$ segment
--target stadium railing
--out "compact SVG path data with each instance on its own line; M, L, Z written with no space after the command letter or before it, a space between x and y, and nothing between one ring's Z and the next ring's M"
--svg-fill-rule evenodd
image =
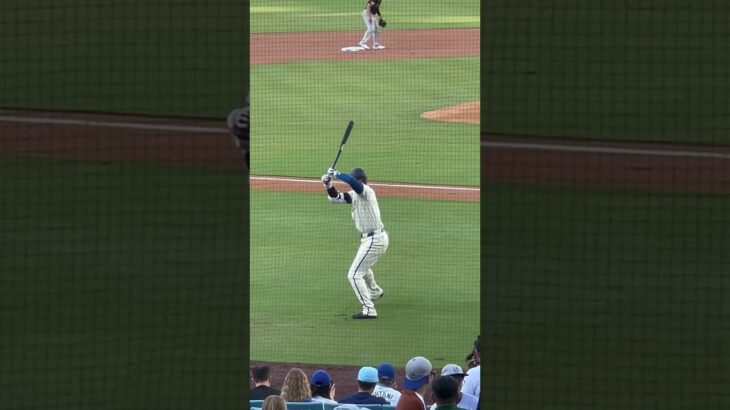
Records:
M287 410L333 410L342 404L308 403L310 402L287 402ZM366 404L358 404L357 406L361 408L366 408L372 410L395 410L395 406L388 405ZM263 400L250 400L250 410L261 410L263 404Z

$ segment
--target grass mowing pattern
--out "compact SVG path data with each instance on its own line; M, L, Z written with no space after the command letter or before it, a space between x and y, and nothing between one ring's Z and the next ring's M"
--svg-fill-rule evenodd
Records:
M478 126L430 121L419 118L422 112L479 99L478 78L479 61L476 57L379 62L321 62L287 64L257 67L252 70L252 98L258 103L252 113L253 132L258 136L252 139L252 151L257 153L252 161L252 174L319 177L333 159L348 120L354 120L355 126L338 165L347 169L358 165L369 171L372 181L405 181L416 183L475 185L479 183L478 167L479 161ZM384 80L376 82L366 80L375 77Z
M245 390L238 385L247 378L245 358L248 323L244 313L247 305L245 269L246 263L247 188L241 175L195 168L89 163L4 156L0 162L0 198L0 272L0 360L7 371L0 372L0 388L3 405L10 408L229 408L242 402Z
M347 272L359 245L359 238L351 219L349 205L332 205L324 195L253 191L251 208L251 359L270 361L361 365L379 360L402 364L415 354L422 354L433 360L434 366L463 361L463 344L479 329L478 269L479 226L474 222L478 218L479 204L387 198L380 199L383 220L390 237L389 251L374 267L376 279L386 292L384 298L377 302L379 317L373 321L353 321L349 316L361 309L347 279Z
M304 2L293 0L253 0L251 4L251 33L318 31L336 31L345 30L364 31L364 25L361 15L365 2L346 2L335 0L319 0L315 2ZM472 0L454 0L443 6L438 6L426 0L400 1L387 0L382 3L381 12L388 22L388 29L422 29L479 27L480 19L480 3ZM433 11L438 7L438 13Z

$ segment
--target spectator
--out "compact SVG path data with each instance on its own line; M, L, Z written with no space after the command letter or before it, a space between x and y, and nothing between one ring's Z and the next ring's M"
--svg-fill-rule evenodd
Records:
M303 370L296 368L292 368L287 374L283 383L280 396L287 402L311 402L311 389L306 375Z
M481 381L480 374L480 336L477 336L473 346L473 359L477 365L467 371L467 377L462 387L461 392L479 398L480 394L480 385Z
M446 364L441 371L441 378L446 376L454 378L458 384L458 388L461 389L464 379L468 375L463 372L461 367L455 364ZM478 403L478 399L475 397L466 393L458 392L458 396L456 402L457 406L465 410L477 410ZM431 408L431 410L436 410L436 405L435 403Z
M432 397L436 403L436 410L464 410L456 405L459 392L459 383L455 378L447 376L442 376L433 382L432 387Z
M274 395L278 396L281 392L277 389L271 387L271 368L268 366L260 366L252 368L252 380L255 386L250 391L250 400L263 400L270 396Z
M396 406L401 394L397 389L395 374L395 369L393 365L389 363L383 363L378 366L378 382L372 394L377 397L381 397L387 400L391 406Z
M424 399L424 395L433 380L434 373L431 363L424 357L418 356L409 360L405 368L406 378L401 396L397 403L396 410L425 410L426 407Z
M349 404L388 404L387 400L383 398L373 396L372 394L378 381L378 371L373 367L362 367L359 372L357 378L358 388L358 392L353 395L340 399L338 403Z
M339 404L334 400L335 394L335 386L329 374L324 370L321 369L314 372L311 377L310 384L312 397L312 401L330 404Z
M286 401L282 397L275 395L271 395L265 399L262 406L262 410L287 410Z

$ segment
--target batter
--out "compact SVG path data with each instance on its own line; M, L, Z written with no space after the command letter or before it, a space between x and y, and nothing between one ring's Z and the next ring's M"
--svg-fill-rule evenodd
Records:
M361 306L362 311L352 315L352 319L377 319L377 314L373 301L381 298L384 292L376 282L371 268L387 250L389 243L389 239L381 220L379 207L375 192L367 183L367 177L363 168L354 168L350 174L340 172L331 167L321 178L331 203L352 205L352 218L361 239L360 247L348 272L348 279ZM348 192L339 193L332 183L333 175L346 183L353 189Z

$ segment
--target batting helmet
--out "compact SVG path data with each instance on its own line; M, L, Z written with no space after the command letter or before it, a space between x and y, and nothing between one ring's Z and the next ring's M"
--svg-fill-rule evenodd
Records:
M364 184L365 182L367 185L367 177L365 171L361 168L353 168L351 172L351 176L357 180L362 180Z

